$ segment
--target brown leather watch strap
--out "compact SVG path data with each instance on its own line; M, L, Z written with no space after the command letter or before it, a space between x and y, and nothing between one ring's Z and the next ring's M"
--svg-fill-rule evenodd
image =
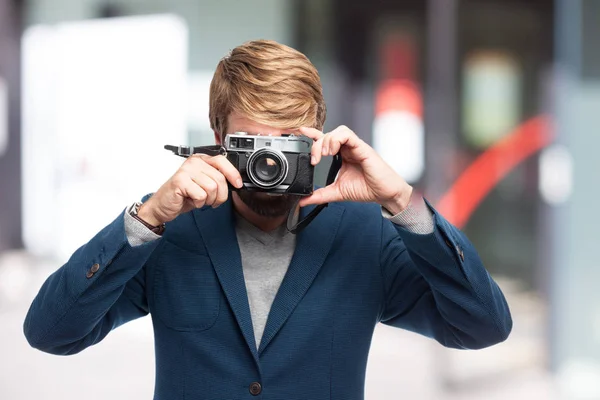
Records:
M161 236L165 229L165 224L162 224L158 226L154 226L145 221L142 218L141 219L137 213L141 204L136 204L131 210L130 215L135 219L141 223L154 233Z

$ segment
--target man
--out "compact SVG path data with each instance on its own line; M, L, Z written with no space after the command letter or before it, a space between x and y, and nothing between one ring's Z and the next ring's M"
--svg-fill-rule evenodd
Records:
M218 64L210 89L210 119L217 143L222 143L226 134L237 132L277 136L294 131L313 139L312 164L317 165L324 156L340 153L344 163L335 182L300 200L299 219L317 204L331 202L298 236L286 231L286 218L297 200L292 196L275 196L243 190L229 191L227 183L241 189L241 175L224 156L195 155L188 158L174 175L151 196L131 206L81 248L43 284L25 319L24 330L30 345L46 352L63 355L74 354L101 341L111 330L131 320L151 314L155 333L156 365L155 399L163 399L362 399L368 351L375 325L380 322L426 335L449 347L474 350L505 341L512 327L509 309L500 290L486 271L470 241L440 215L367 145L345 126L324 135L325 107L318 72L303 54L272 41L254 41L239 46Z

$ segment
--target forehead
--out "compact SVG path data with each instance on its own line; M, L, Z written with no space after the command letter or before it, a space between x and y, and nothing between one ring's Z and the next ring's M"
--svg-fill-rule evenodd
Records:
M251 134L257 134L279 136L282 134L291 132L294 129L290 129L274 127L256 122L246 117L236 113L231 113L228 118L227 133L244 132Z

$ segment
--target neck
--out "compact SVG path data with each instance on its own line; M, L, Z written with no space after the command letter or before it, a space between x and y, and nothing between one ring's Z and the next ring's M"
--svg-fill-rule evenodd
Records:
M249 222L263 231L267 233L276 229L286 222L288 216L286 215L279 217L268 217L257 214L246 205L239 197L237 193L231 192L234 209L244 218Z

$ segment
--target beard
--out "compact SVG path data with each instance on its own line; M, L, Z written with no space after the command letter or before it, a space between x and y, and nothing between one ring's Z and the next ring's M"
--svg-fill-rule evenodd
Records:
M281 217L287 215L291 209L299 199L302 196L282 194L284 195L272 195L262 192L254 192L245 190L241 190L237 192L240 198L252 211L261 216L274 218L275 217Z

